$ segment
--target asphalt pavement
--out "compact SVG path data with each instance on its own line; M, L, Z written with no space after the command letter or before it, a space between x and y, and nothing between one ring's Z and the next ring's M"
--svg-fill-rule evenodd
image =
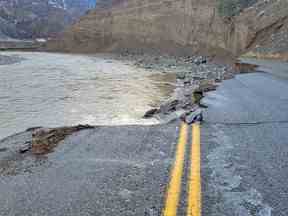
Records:
M240 75L231 80L224 81L217 91L208 93L203 102L209 106L204 115L205 121L202 125L202 158L204 166L202 167L203 201L203 215L224 216L239 216L268 216L272 215L279 216L288 216L288 188L287 184L288 172L288 80L266 73L252 73Z

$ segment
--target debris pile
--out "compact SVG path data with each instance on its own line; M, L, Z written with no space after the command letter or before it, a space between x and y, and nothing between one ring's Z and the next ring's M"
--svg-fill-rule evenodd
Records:
M162 103L158 109L153 108L145 113L144 118L150 118L154 117L164 121L170 121L177 118L180 118L189 124L193 123L196 120L202 120L202 110L205 106L201 105L201 100L205 93L210 91L214 91L222 80L229 79L234 76L234 71L232 68L214 63L204 56L188 56L182 57L160 56L151 56L145 55L131 55L129 59L134 58L136 66L142 67L151 70L163 71L163 73L177 73L177 83L175 92L171 99ZM126 51L125 56L130 56Z

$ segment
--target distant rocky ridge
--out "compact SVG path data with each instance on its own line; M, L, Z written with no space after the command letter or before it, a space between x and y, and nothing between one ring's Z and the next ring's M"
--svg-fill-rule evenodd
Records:
M11 37L14 38L30 38L45 37L52 36L64 29L64 27L73 22L82 15L90 8L94 6L95 0L0 0L0 39Z
M255 48L268 41L270 36L281 30L285 31L286 22L288 14L288 0L260 0L246 8L241 8L237 14L229 17L221 16L218 9L220 0L156 0L152 1L132 0L111 0L110 3L91 11L71 27L66 30L61 39L54 42L49 45L51 49L57 49L71 52L84 52L111 51L125 48L132 49L155 49L167 52L193 53L195 54L199 53L212 56L237 56Z

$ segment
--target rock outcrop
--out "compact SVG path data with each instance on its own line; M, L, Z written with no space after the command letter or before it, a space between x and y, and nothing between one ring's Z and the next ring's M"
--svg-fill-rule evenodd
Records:
M269 34L277 24L287 17L287 12L288 4L287 0L280 0L260 1L249 8L244 9L239 15L231 17L224 17L219 15L218 10L218 0L144 0L119 0L109 8L102 7L91 11L78 22L66 30L61 40L55 41L50 43L50 48L76 52L84 52L107 51L125 48L130 48L145 49L150 48L163 50L167 52L198 53L213 55L238 55L254 47L265 32Z

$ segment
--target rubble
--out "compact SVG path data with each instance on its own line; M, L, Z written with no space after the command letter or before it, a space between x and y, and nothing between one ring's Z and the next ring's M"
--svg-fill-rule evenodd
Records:
M201 108L207 108L207 106L201 104L201 100L206 92L213 91L217 88L220 82L225 79L231 78L235 75L234 70L226 65L219 65L213 62L209 62L207 58L203 56L185 56L179 57L163 55L143 54L135 54L126 50L124 54L120 54L121 59L127 59L135 62L135 66L145 68L152 71L162 71L166 73L172 73L176 74L177 81L175 93L170 99L161 103L159 108L154 108L148 111L144 114L143 118L153 118L171 120L181 117L186 122L190 124L197 119L202 120Z

